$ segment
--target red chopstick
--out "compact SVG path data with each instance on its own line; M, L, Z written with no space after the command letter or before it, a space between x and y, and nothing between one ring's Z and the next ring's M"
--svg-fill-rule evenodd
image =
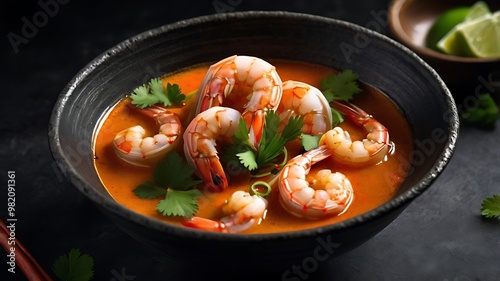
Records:
M15 262L17 267L19 267L26 277L31 281L48 281L53 280L44 270L40 265L22 244L16 236L15 245L9 245L10 230L7 226L4 221L0 219L0 242L4 249L9 253L11 247L15 247Z

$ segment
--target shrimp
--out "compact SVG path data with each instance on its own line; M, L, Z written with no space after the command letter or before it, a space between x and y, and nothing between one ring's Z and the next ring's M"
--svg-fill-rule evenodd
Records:
M231 139L238 125L241 114L235 109L217 106L202 112L195 117L190 123L186 129L183 136L184 142L184 150L185 156L189 164L195 169L197 173L208 186L210 190L220 192L228 187L227 179L216 150L216 139L224 139L227 141Z
M146 133L145 129L141 126L134 126L119 132L114 138L113 145L115 151L119 158L133 165L146 167L154 165L171 151L178 145L182 128L181 122L176 114L169 111L162 107L157 106L153 106L146 109L139 109L134 106L133 109L146 116L154 119L159 126L159 133L151 137L144 137Z
M389 139L389 134L387 128L360 108L350 103L344 103L333 101L332 106L346 115L346 117L356 125L362 127L367 134L366 138L360 141L352 141L348 132L337 126L323 135L319 142L320 145L325 144L333 151L332 155L332 159L338 163L350 166L364 166L379 163L383 161L388 153L392 152L394 144Z
M282 94L282 82L274 66L259 58L248 56L237 56L235 55L224 59L212 65L209 69L199 89L198 100L196 110L196 114L215 106L222 106L226 97L231 93L235 92L243 96L238 100L249 100L242 108L236 108L242 112L242 116L249 130L250 140L256 147L261 137L264 124L265 114L266 110L275 110L280 102Z
M313 220L341 214L347 210L354 198L354 193L349 179L343 174L326 169L319 171L314 179L310 183L306 178L312 166L316 163L329 157L332 153L327 145L323 145L295 157L285 165L279 177L279 196L282 207L291 214L300 217Z
M283 92L281 101L277 110L277 112L280 118L280 132L288 121L290 117L298 115L302 116L305 124L302 128L302 133L313 135L318 135L324 133L332 128L332 114L330 105L320 90L303 82L289 80L283 83Z
M199 217L195 217L183 222L184 226L217 232L236 233L241 232L249 228L264 218L266 213L268 202L265 198L255 195L251 195L247 192L243 191L235 191L225 203L222 210L227 216L217 221Z

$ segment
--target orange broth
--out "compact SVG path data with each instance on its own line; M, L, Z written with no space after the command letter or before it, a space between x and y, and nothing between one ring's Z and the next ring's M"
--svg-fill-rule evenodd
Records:
M354 192L354 200L346 212L341 215L318 220L301 219L287 213L280 205L277 188L267 197L269 204L266 216L259 224L245 231L245 233L265 233L300 230L318 227L342 221L369 211L389 200L395 193L407 174L406 165L402 164L401 159L407 159L412 149L411 131L406 121L397 108L385 95L367 85L361 84L363 92L359 94L353 102L372 115L388 128L392 142L395 144L395 151L381 164L363 168L352 168L339 165L328 159L316 164L308 176L313 177L320 168L328 168L345 174L351 181ZM127 109L126 104L131 101L127 97L113 107L101 125L94 141L95 168L104 186L115 200L138 213L170 223L180 224L181 218L163 216L155 210L160 199L141 199L132 192L135 187L151 178L154 167L148 168L136 167L122 161L114 153L112 142L117 132L135 125L142 125L150 135L156 134L158 129L152 120L148 120ZM206 191L198 201L200 208L197 216L218 220L224 216L221 210L225 200L236 190L248 191L250 178L246 176L228 174L229 188L222 193L210 193ZM298 80L319 87L321 79L337 72L325 67L289 61L271 61L275 66L282 80ZM197 66L163 78L164 83L178 84L185 94L197 90L209 66ZM339 126L349 131L353 139L361 139L365 137L363 131L346 121ZM185 106L169 109L180 115L180 120L186 121L193 99L189 99ZM292 154L300 154L301 144L297 141L286 146ZM182 156L183 152L181 143L177 149Z

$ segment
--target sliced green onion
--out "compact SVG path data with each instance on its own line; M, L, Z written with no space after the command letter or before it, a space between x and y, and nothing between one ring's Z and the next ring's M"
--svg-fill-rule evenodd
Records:
M195 90L191 92L186 95L185 100L185 101L192 97L193 96L195 96L196 95L198 91L196 90Z
M270 185L266 182L262 181L257 181L253 183L250 188L250 194L253 195L257 195L263 197L265 197L270 194L270 193L272 189ZM258 187L263 186L265 187L265 192L260 192L259 189L263 189Z
M281 164L280 165L280 169L284 167L284 166L288 161L288 152L286 148L287 147L283 147L284 158Z

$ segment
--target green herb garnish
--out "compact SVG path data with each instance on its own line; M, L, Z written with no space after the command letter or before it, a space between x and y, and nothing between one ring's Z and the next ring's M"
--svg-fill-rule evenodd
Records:
M275 111L270 110L266 112L265 121L262 135L257 148L249 141L248 130L244 121L240 118L239 126L234 135L233 140L233 144L228 150L230 155L236 155L241 164L250 171L257 171L266 168L276 166L276 159L284 152L286 143L296 139L301 133L301 129L304 124L301 116L291 117L281 133L278 132L279 118Z
M196 214L198 208L197 199L203 194L197 189L193 188L203 181L193 179L194 172L193 168L186 163L177 152L170 152L166 158L159 162L153 173L153 181L149 180L136 187L133 191L138 197L146 199L154 199L164 195L165 198L161 200L156 207L157 211L166 216L177 216L190 217Z
M467 108L466 111L461 114L462 119L464 122L486 128L495 128L496 122L500 117L500 113L499 109L491 95L487 93L484 93L478 96L478 106L476 107Z
M165 216L176 216L191 217L197 213L199 207L196 201L202 194L198 189L182 190L178 190L170 189L167 193L164 200L163 198L157 205L157 210Z
M344 101L348 101L352 99L354 95L362 91L357 84L358 75L350 70L345 70L334 75L329 76L321 81L321 85L322 91L325 96L329 102L333 101L335 99L339 99Z
M271 193L272 189L271 185L269 183L262 181L255 181L250 187L250 194L252 195L256 195L261 197L265 197L269 195Z
M92 279L94 275L94 262L93 258L89 255L85 254L81 254L80 250L76 248L70 250L69 255L62 255L54 262L53 267L53 271L56 276L62 281L88 281Z
M136 88L130 96L133 104L140 108L145 108L157 104L161 104L166 107L173 105L182 105L186 97L181 91L181 90L177 84L173 84L167 83L166 88L163 87L162 80L159 78L153 78L147 85L145 84Z
M353 99L354 95L360 93L361 91L356 80L360 77L355 73L350 70L345 70L343 71L325 78L321 82L321 90L328 102L331 102L335 100L349 101ZM332 118L334 127L344 121L342 114L333 108L331 108L332 112Z
M500 218L500 195L494 195L491 197L489 197L483 200L481 208L481 215L487 218Z
M301 134L301 140L303 148L307 151L308 151L315 148L319 146L319 141L322 136L323 135L315 135Z

